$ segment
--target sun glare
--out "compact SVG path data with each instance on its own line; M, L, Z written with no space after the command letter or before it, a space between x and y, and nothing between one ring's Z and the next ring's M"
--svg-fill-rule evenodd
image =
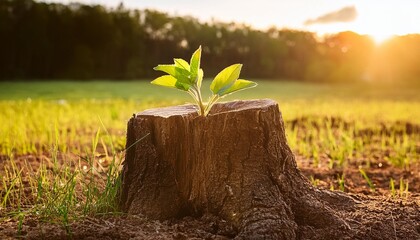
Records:
M354 6L357 11L357 16L354 21L344 22L333 22L319 23L305 26L305 29L316 32L320 35L339 33L337 32L351 31L363 35L369 35L376 45L380 45L397 35L404 35L412 33L420 33L418 21L418 14L414 12L415 7L409 8L400 4L392 4L389 2L386 4L380 6L372 1L362 1Z
M393 34L385 33L369 33L368 35L370 36L377 45L379 45L383 43L388 40L394 36Z

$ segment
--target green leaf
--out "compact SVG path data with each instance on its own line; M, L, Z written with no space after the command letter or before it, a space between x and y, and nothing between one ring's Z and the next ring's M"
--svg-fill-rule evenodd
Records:
M201 45L193 54L190 61L190 66L191 78L194 82L192 83L196 83L198 74L200 69L201 53Z
M189 71L186 70L175 65L159 65L153 69L157 71L162 71L172 76L182 83L189 84L191 84L190 74Z
M190 85L179 82L175 77L169 75L166 75L159 77L154 80L151 82L152 84L166 87L175 88L180 90L187 91L189 90Z
M190 66L188 62L183 59L179 58L175 58L174 61L176 67L182 68L188 71L189 73L190 69Z
M214 94L218 94L220 96L222 92L231 87L234 83L239 77L242 66L242 64L234 64L224 69L215 77L210 86L210 88Z
M198 72L197 78L197 82L198 88L201 88L201 84L203 79L204 73L202 69L201 68Z
M239 79L235 81L233 85L219 94L221 96L225 96L235 92L243 90L257 86L257 82L256 84L255 82L241 79Z

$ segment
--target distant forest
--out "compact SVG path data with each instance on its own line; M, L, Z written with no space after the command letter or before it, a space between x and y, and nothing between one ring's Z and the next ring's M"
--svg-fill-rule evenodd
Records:
M147 10L135 10L127 9L121 6L112 10L98 5L71 4L67 5L37 2L30 0L0 0L0 80L27 79L148 79L157 75L151 68L160 63L171 63L174 57L187 58L200 44L203 48L203 56L202 65L205 71L205 77L212 77L223 68L234 63L244 63L242 76L250 78L285 79L316 82L353 82L366 81L389 82L420 82L420 35L409 35L396 37L379 46L375 45L371 38L351 32L344 32L324 37L320 39L313 33L309 32L271 28L265 31L258 30L246 25L234 23L212 22L203 23L197 19L186 16L172 16L162 12Z

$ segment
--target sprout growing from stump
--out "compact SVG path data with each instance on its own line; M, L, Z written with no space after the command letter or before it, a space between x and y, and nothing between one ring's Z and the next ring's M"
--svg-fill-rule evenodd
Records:
M201 86L204 74L202 69L200 68L201 60L201 45L193 54L189 63L183 59L177 58L174 59L174 64L168 65L159 65L153 70L162 71L168 74L157 78L151 82L153 84L173 88L187 92L192 96L198 107L198 113L202 116L206 116L210 111L213 105L220 99L228 95L238 91L254 87L257 85L255 82L239 79L240 72L243 64L234 64L224 69L216 75L210 86L210 90L212 91L212 95L207 103L203 102L201 91Z

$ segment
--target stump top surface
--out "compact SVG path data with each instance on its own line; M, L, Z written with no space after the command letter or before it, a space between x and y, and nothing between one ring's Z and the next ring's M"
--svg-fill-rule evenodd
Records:
M248 110L253 110L264 109L272 106L276 106L277 104L274 100L268 99L258 99L256 100L244 100L218 103L214 105L209 114L209 116L216 115L229 112L236 112ZM173 116L179 116L192 115L197 114L197 110L195 105L189 104L184 105L174 106L169 107L149 109L143 111L136 114L136 116L151 116L167 118Z

